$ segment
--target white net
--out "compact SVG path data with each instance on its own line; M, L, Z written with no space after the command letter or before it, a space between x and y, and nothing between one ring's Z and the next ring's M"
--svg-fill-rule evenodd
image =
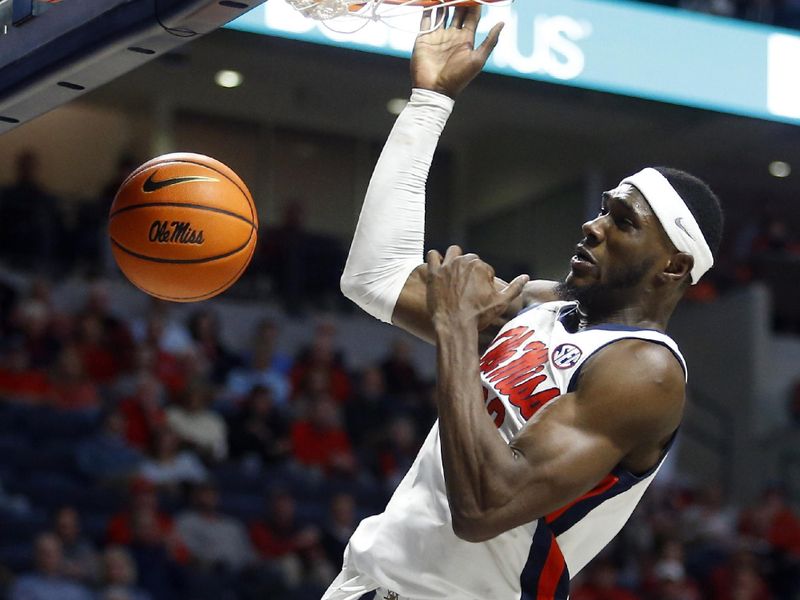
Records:
M417 11L427 8L446 8L462 5L475 5L498 6L511 4L514 0L363 0L359 1L347 0L284 0L292 7L307 17L324 22L340 22L344 20L361 22L362 26L371 21L380 21L392 27L392 20L408 16L410 12ZM433 23L432 29L438 28L443 22L444 17L442 12L442 16Z
M287 3L306 16L318 20L328 20L349 15L351 2L347 0L286 0Z

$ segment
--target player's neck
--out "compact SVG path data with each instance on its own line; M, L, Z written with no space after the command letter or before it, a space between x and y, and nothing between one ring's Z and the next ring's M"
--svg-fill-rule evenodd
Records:
M664 332L666 328L671 312L667 313L662 310L650 310L646 307L641 305L633 305L606 311L594 311L583 312L579 305L579 328L583 329L603 325L618 325L643 329L652 329Z

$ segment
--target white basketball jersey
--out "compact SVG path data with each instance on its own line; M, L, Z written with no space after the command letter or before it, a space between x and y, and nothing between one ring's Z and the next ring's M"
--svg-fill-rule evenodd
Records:
M540 600L562 600L568 597L569 580L621 530L662 463L644 475L635 475L618 467L606 476L593 490L545 517L506 532L484 543L469 543L454 536L445 486L437 421L427 437L415 461L382 514L365 519L352 536L346 553L348 565L404 598L418 600L518 600L523 592ZM481 359L481 374L487 409L504 440L510 441L539 409L576 386L580 369L587 359L603 347L622 339L641 339L664 345L673 352L685 370L685 364L674 341L659 331L609 325L577 329L577 304L573 302L549 302L522 312L503 328Z

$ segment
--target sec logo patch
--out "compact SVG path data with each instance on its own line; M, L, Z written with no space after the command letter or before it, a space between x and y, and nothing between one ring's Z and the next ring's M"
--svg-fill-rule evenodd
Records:
M560 369L567 369L576 365L582 356L582 350L573 344L560 344L553 352L551 358L553 364Z

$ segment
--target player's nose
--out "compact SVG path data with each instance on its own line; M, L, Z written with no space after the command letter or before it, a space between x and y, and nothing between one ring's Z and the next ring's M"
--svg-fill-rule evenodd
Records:
M603 216L599 216L586 222L582 225L582 231L588 242L593 245L600 242L604 239Z

